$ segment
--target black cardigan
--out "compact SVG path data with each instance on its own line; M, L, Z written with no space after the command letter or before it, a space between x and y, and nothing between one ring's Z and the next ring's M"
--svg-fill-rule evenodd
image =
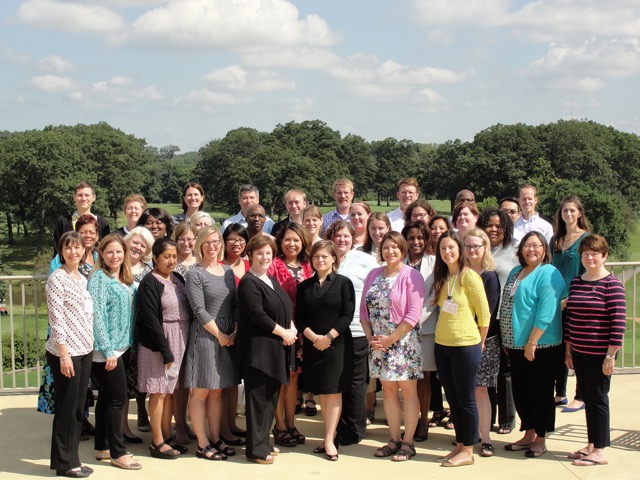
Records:
M239 318L238 341L243 367L252 367L285 384L289 384L289 374L293 360L293 346L284 347L282 338L272 333L277 324L286 329L291 328L292 311L291 300L274 278L270 277L273 285L273 289L251 273L246 273L239 283L238 292L240 312Z
M63 234L68 231L73 231L72 214L66 214L61 216L57 219L54 231L54 257L58 252L57 250L59 241ZM101 240L110 233L110 226L108 220L98 215L97 217L99 240Z
M163 319L161 298L164 290L164 286L152 273L148 273L142 280L139 285L137 293L137 303L138 309L136 321L138 340L141 345L152 351L159 352L163 355L163 364L173 363L174 358L163 330ZM174 271L173 275L175 280L185 284L184 278L178 273Z

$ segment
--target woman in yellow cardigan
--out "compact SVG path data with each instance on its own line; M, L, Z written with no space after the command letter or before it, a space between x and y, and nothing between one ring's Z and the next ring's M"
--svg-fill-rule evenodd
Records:
M439 460L443 466L450 467L474 464L473 447L478 437L478 413L475 398L475 387L477 370L479 365L490 320L490 312L486 295L482 280L478 274L465 265L463 245L457 234L453 232L445 232L439 239L437 245L433 287L434 301L441 308L435 332L435 355L438 374L445 391L451 410L451 417L455 426L456 446L454 450Z

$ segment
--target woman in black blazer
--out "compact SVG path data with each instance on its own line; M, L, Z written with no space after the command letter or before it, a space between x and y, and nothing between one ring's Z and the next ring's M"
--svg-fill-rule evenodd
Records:
M322 240L312 246L311 257L315 275L298 285L295 316L298 327L304 334L305 384L306 389L320 396L321 407L325 426L325 437L322 445L314 449L314 453L324 453L329 461L338 461L337 444L334 440L342 406L342 391L349 389L353 367L353 344L349 327L354 315L355 305L355 291L351 280L345 276L335 273L340 263L335 246L332 241Z
M270 237L265 235L258 235L251 238L245 250L251 264L249 272L241 279L238 289L240 309L240 318L237 339L241 354L245 388L247 433L246 454L247 459L262 464L272 464L278 452L270 443L269 437L275 414L281 384L287 384L293 363L293 346L296 340L297 332L291 321L292 315L291 300L275 279L267 275L267 271L271 264L276 251L276 245Z

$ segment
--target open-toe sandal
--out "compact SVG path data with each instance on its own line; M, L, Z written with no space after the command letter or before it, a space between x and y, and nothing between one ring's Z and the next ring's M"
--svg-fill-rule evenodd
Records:
M306 437L298 431L296 427L291 427L293 428L288 429L288 432L291 437L294 438L297 444L304 444L306 441Z
M219 452L228 457L234 456L237 454L236 453L235 449L227 445L226 445L224 441L220 439L216 442L212 444L212 447L216 449Z
M196 451L196 457L208 460L217 461L227 460L227 456L221 453L215 449L212 445L208 445L207 447L203 448L198 447Z
M392 461L399 462L410 460L414 456L416 455L416 451L414 445L404 441L401 442L399 450L392 456Z
M175 438L176 437L172 436L167 439L165 439L164 443L165 443L175 450L179 452L180 454L184 454L188 452L188 447L185 445L180 444Z
M305 407L304 408L306 417L307 416L316 416L318 412L317 408L316 403L314 400L310 399L304 402Z
M180 452L172 448L165 450L161 450L163 446L171 446L164 442L163 442L156 446L152 441L149 448L151 456L155 458L166 459L174 459L180 457Z
M400 449L402 442L391 439L387 444L380 447L374 452L374 456L379 458L388 457L396 454Z
M289 429L278 430L275 426L272 431L274 438L274 442L278 445L286 447L295 447L298 443L296 438L292 436Z
M480 456L483 457L491 457L495 455L495 450L492 444L490 443L482 443Z

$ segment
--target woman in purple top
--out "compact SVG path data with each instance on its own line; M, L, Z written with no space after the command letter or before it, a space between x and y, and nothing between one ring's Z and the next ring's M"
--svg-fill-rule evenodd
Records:
M399 232L391 231L383 236L378 253L378 261L387 265L372 270L365 280L360 307L360 317L362 326L370 346L370 374L372 378L380 378L383 387L385 412L388 422L391 438L389 442L376 450L375 456L380 457L392 456L393 461L405 461L415 455L413 440L419 417L419 402L417 392L417 380L423 377L422 352L419 336L419 322L424 301L424 280L418 271L403 263L408 251L407 243ZM401 418L404 413L405 427L404 438L401 437ZM402 390L404 402L403 413L398 390Z
M622 345L626 323L626 309L625 292L622 283L606 270L605 265L609 248L606 239L599 235L591 234L583 239L578 249L586 272L571 282L567 304L567 320L564 332L566 366L575 370L577 382L584 397L589 445L567 456L574 460L573 465L582 466L602 465L608 463L604 454L604 448L610 445L609 410L608 392L618 350Z

